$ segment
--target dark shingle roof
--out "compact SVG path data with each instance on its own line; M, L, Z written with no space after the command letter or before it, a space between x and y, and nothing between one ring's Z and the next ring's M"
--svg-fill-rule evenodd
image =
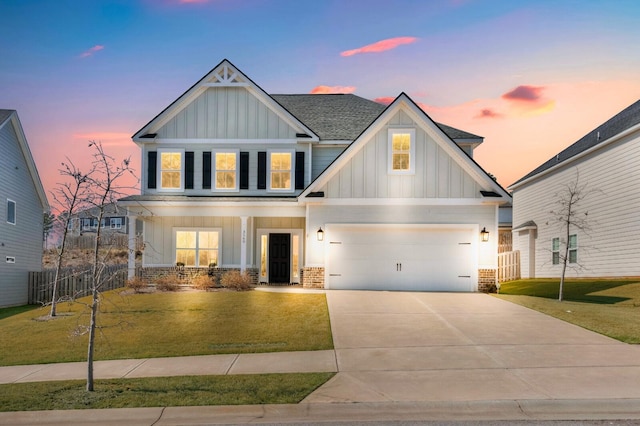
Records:
M353 141L385 110L386 106L376 102L351 94L279 94L270 96L319 136L321 140L346 140ZM479 136L441 124L437 124L451 139L482 139Z
M632 127L640 123L640 99L633 104L626 108L616 115L590 132L574 143L513 184L515 185L544 171L573 157L591 148Z

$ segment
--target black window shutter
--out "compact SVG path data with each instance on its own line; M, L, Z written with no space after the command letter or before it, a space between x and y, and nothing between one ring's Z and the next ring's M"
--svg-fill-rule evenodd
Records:
M249 189L249 152L240 152L240 166L239 189Z
M147 187L150 189L156 189L157 185L157 151L148 151L147 172Z
M296 152L295 161L295 189L304 189L304 184L305 166L304 162L305 154L304 152Z
M266 189L267 173L267 152L258 152L258 176L257 189Z
M194 189L194 152L185 152L185 189Z
M203 189L211 189L212 173L212 152L203 152L202 160L203 164L203 172L202 185Z

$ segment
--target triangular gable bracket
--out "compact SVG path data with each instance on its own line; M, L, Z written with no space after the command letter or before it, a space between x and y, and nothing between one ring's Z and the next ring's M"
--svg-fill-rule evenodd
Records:
M249 87L249 82L242 78L238 71L233 69L225 62L219 69L210 74L210 80L202 85L205 87Z

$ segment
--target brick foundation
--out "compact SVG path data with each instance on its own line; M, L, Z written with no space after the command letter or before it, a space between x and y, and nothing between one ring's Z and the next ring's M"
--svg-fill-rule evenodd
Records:
M324 289L324 284L325 267L303 267L302 270L302 274L301 279L303 288L318 289Z
M189 284L192 278L196 276L208 274L216 278L217 282L219 283L222 276L226 273L232 271L239 271L241 268L214 268L209 271L209 268L187 267L145 267L137 269L136 274L151 283L156 279L163 276L174 275L178 277L180 284ZM258 270L254 268L247 268L246 271L251 277L252 284L256 285L258 282Z
M493 269L478 269L478 291L486 293L497 293L497 270Z

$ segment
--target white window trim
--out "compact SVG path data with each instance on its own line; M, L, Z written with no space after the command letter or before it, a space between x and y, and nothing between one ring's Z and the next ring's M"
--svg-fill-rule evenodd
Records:
M7 223L12 225L16 225L17 221L17 202L11 199L7 199L7 206L6 221ZM13 203L13 222L9 221L9 205Z
M173 227L172 230L172 256L174 261L173 265L177 264L177 232L182 231L199 233L200 232L218 232L218 262L217 266L221 268L222 256L222 228L210 228L188 227ZM196 238L196 260L198 259L199 249ZM198 266L194 266L202 268L208 267L208 265L204 266Z
M124 221L122 217L113 217L115 218L110 218L110 229L121 229L124 223ZM119 223L116 222L119 221Z
M180 149L162 148L157 150L158 153L157 157L156 172L157 192L184 192L185 172L185 149ZM162 153L180 153L181 155L180 183L180 188L162 188Z
M577 263L578 243L577 234L572 234L569 236L569 240L567 243L568 247L568 251L567 253L568 257L567 261L572 264ZM575 247L572 248L570 244L571 238L571 237L575 237L576 242ZM574 262L571 261L571 252L574 250L575 254L576 261Z
M227 149L216 149L212 151L212 163L211 168L212 174L211 179L212 177L211 188L212 192L239 192L240 168L239 150ZM217 170L216 165L216 153L231 153L235 154L236 158L236 171L235 188L216 188L216 174Z
M388 128L388 143L387 141L388 148L388 174L395 175L411 175L415 174L416 153L416 132L415 128ZM410 141L409 160L409 170L393 170L393 152L392 139L393 135L399 133L409 133L411 142Z
M551 248L552 256L552 265L559 265L560 263L560 240L558 237L554 237L551 241L552 241L552 250ZM558 257L558 261L556 264L554 261L554 254L555 256L557 252ZM554 246L554 241L556 241L557 239L558 244L558 246L557 251Z
M291 193L295 192L295 150L289 149L274 149L267 151L267 192L278 193ZM284 189L276 189L272 188L271 175L272 170L271 167L271 159L273 153L289 153L291 156L291 167L290 172L291 176L290 181L290 188Z

